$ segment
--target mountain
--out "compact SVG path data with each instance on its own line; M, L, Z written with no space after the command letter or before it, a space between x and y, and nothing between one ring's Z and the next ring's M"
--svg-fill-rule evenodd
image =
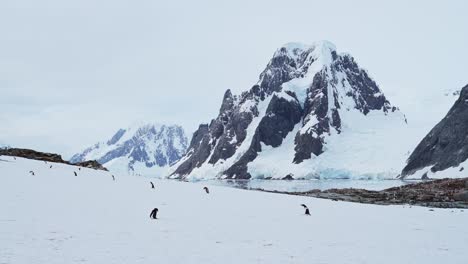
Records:
M458 92L459 96L457 100L443 119L424 137L411 154L402 172L402 178L413 177L417 178L422 177L438 178L443 177L467 177L467 171L464 170L464 166L468 166L467 160L468 156L468 84Z
M73 163L91 159L96 160L112 171L117 171L122 173L139 174L145 174L153 176L159 176L163 175L169 166L181 158L187 147L187 139L183 130L180 126L172 125L171 126L165 125L146 124L138 126L130 127L126 129L119 129L109 140L98 143L73 156L69 161Z
M208 124L202 124L194 133L186 155L176 164L171 172L171 178L233 178L238 179L261 178L282 178L365 177L388 173L396 175L401 167L394 164L388 165L389 158L393 157L400 162L406 150L389 143L398 139L400 129L406 125L406 119L399 109L391 104L368 73L359 66L351 55L337 52L336 47L328 41L322 41L309 45L294 43L288 43L277 50L254 86L239 95L233 95L230 89L226 91L217 117Z

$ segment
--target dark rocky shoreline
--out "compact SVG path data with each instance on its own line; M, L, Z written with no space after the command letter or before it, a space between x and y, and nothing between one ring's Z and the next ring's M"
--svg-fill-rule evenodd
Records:
M72 163L68 161L63 160L60 154L39 152L34 150L29 149L13 148L5 148L0 150L0 156L4 155L5 156L11 156L37 160L60 163L77 166L95 169L107 171L107 169L98 162L94 160L80 162L76 163Z
M261 189L251 189L260 191L293 195L305 196L342 201L383 205L400 205L404 204L440 208L468 208L468 178L461 178L459 179L447 179L433 180L396 187L389 188L381 191L374 191L362 189L357 189L351 188L322 190L316 189L304 192L292 192L272 191Z

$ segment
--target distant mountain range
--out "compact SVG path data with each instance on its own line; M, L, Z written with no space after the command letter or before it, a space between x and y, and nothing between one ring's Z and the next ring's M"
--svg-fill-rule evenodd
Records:
M187 139L183 129L179 126L175 125L143 124L123 129L119 129L110 139L95 144L72 156L70 162L74 163L86 160L96 160L110 170L128 174L137 174L161 177L166 176L166 172L169 166L181 158L185 153L187 146Z

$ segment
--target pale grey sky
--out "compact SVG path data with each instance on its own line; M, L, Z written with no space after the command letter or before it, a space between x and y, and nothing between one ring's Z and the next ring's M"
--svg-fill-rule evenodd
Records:
M367 69L394 105L399 105L411 120L412 114L423 110L421 97L451 89L456 89L468 83L466 62L468 58L468 30L467 1L256 1L249 0L227 1L191 1L47 0L2 0L0 6L0 143L60 153L68 156L86 146L107 138L118 128L127 126L137 120L177 123L184 126L190 135L199 123L208 122L217 114L224 91L229 88L238 93L251 87L275 50L283 44L291 41L309 43L325 39L335 43L339 52L351 53L361 66Z

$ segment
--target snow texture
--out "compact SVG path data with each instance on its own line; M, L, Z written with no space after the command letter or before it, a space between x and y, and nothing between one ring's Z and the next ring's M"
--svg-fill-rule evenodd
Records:
M42 162L2 156L0 164L0 263L30 264L97 263L286 263L357 263L366 264L423 263L427 264L436 263L464 264L468 258L468 213L460 210L430 209L421 207L368 205L242 190L210 185L210 194L206 194L199 184L159 180L155 181L156 189L151 189L147 178L116 175L114 182L109 172L84 169L78 171L77 167L55 163L52 169ZM149 219L150 211L155 207L159 208L158 220ZM305 216L301 203L308 205L312 216ZM35 176L29 175L28 170L34 170ZM73 171L79 172L75 178Z

